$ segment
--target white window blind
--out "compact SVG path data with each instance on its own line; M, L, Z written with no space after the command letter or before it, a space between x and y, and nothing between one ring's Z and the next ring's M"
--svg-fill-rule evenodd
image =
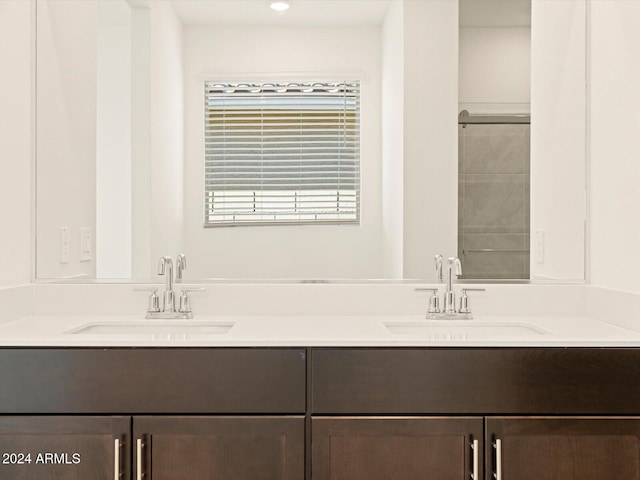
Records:
M205 82L205 226L326 223L359 223L360 183L359 136L360 85L358 81L341 82L233 83Z

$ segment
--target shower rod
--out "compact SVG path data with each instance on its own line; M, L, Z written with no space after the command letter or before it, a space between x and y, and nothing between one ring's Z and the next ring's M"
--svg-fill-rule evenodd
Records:
M507 115L497 114L486 115L482 114L476 115L469 115L468 110L462 110L459 115L458 122L460 125L473 124L530 124L530 115L521 114L523 115L511 114Z

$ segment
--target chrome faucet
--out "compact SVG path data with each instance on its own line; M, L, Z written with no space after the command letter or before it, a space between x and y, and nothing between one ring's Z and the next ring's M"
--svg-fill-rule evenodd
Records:
M453 285L454 276L459 277L462 273L462 266L458 257L451 257L447 259L447 270L446 290L444 294L444 309L440 310L440 304L438 294L438 288L416 288L415 291L426 291L431 292L431 296L429 300L429 307L426 315L426 319L437 320L473 319L469 304L469 298L466 292L475 291L484 291L484 288L466 288L462 289L462 295L460 299L460 308L456 310L456 300ZM442 273L443 257L439 254L434 256L434 266L439 280L442 284L443 277Z
M459 258L455 257L448 257L448 274L446 286L444 314L457 314L455 302L455 293L452 288L453 280L453 275L459 276L462 275L462 267Z
M182 288L181 292L176 292L173 290L174 276L174 266L172 257L164 256L160 258L158 266L158 275L164 275L166 278L165 290L162 296L163 297L162 306L157 293L157 287L136 289L133 290L141 290L150 291L149 304L145 318L150 319L191 319L193 316L189 294L191 292L201 292L205 290L204 288ZM179 254L176 259L175 283L179 283L182 279L183 272L186 268L186 256L183 254ZM179 307L176 309L176 297L179 293Z
M163 307L162 311L168 313L175 313L175 293L173 290L173 262L172 258L168 256L160 257L158 268L158 275L165 275L166 279L165 285L165 290L163 296Z

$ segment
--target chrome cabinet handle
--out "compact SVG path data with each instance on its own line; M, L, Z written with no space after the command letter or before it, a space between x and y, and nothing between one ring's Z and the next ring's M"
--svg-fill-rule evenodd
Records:
M477 440L473 440L472 446L473 454L473 471L472 476L473 480L480 480L478 475L479 463L479 441Z
M116 438L114 441L114 480L120 480L120 440Z
M136 480L142 480L142 438L141 440L140 438L136 440Z
M496 450L496 467L495 480L502 480L502 444L500 439L496 439L494 446Z

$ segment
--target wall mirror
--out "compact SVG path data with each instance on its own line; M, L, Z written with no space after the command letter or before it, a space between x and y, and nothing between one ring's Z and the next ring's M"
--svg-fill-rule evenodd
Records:
M496 0L422 2L387 0L292 0L290 10L282 15L270 10L266 1L134 0L36 0L36 82L36 277L48 281L143 281L155 278L159 256L187 254L186 281L434 281L433 254L461 257L464 281L535 282L583 282L585 269L586 17L584 1ZM420 16L441 26L441 38L421 41ZM417 149L410 141L435 124L446 132ZM437 174L416 177L414 168L427 165ZM432 73L417 79L416 66Z

